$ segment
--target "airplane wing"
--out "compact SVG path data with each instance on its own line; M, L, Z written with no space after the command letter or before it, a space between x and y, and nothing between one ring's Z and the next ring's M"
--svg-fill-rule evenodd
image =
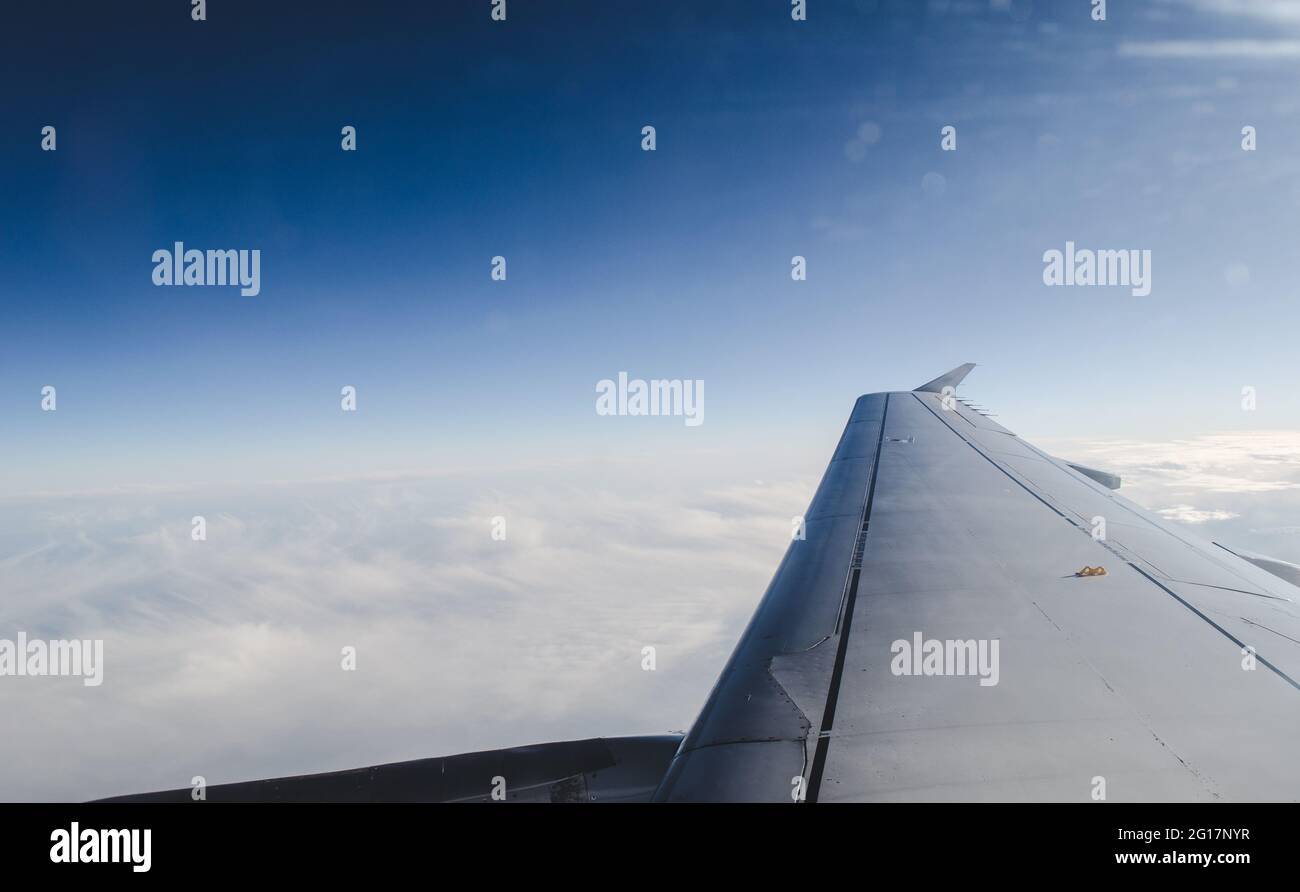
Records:
M1220 546L1200 540L1115 494L1118 477L1054 459L955 398L955 388L970 370L969 363L910 392L873 393L859 398L805 518L805 538L794 542L655 796L660 801L1065 800L1300 800L1300 589Z
M1300 568L1198 539L1117 495L1118 476L1050 457L955 397L955 389L974 366L968 363L914 390L859 397L805 518L804 537L792 542L751 621L688 735L575 741L207 788L210 799L244 801L486 801L502 778L506 801L733 801L818 802L881 800L1300 800L1300 590L1283 578L1300 578ZM190 789L119 797L120 801L190 801Z

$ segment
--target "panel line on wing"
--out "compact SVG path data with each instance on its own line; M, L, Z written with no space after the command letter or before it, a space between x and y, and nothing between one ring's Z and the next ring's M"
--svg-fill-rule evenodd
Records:
M977 445L971 440L961 434L944 420L941 416L918 395L913 394L918 401L956 435L981 456L1028 493L1059 516L1070 520L1065 514L1053 505L1042 496L1012 474L1004 467L988 455Z
M942 417L917 394L912 394L951 431L1015 483L1055 513L1077 528L1082 529L1078 523L1054 506L1045 498L1015 476L989 455L975 443L963 435L951 425L946 423ZM1216 630L1243 649L1246 645L1200 610L1140 567L1132 559L1126 559L1127 564ZM1255 657L1256 661L1266 666L1293 687L1300 691L1300 683L1256 652ZM1106 542L1097 543L1115 553L1111 543ZM1176 536L1172 537L1186 546L1185 541Z
M1196 607L1136 565L1130 562L1130 566L1149 581L1164 591L1197 616L1235 644L1245 652L1247 645ZM1300 691L1300 684L1285 672L1267 660L1256 651L1254 656L1256 662L1264 665L1296 689Z
M852 619L861 572L862 556L869 525L888 417L890 395L886 393L875 455L862 513L862 520L850 561L848 577L836 626L836 633L839 637L835 661L829 685L806 795L806 801L813 804L817 801L829 744L829 733L833 727L834 717L850 635Z

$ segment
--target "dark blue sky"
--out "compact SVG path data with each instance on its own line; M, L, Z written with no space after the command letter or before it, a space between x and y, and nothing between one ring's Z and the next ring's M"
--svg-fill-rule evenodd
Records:
M913 385L967 359L987 365L970 383L1023 434L1132 434L1293 422L1294 240L1299 180L1294 9L1279 0L1230 5L1204 0L1112 3L1108 22L1090 22L1088 1L810 2L808 22L791 22L788 2L510 2L507 22L491 22L489 1L366 4L212 1L203 24L173 0L122 5L82 3L6 12L0 71L0 411L11 456L0 491L308 474L605 453L638 444L725 450L806 429L811 465L819 465L857 392ZM611 421L594 415L594 383L626 369L632 376L705 379L709 422L696 430L667 419ZM1155 254L1153 295L1043 287L1041 253L1070 240L1100 248L1149 248ZM195 248L259 248L263 290L153 287L151 253L180 240ZM361 412L342 417L337 394L345 383L359 387ZM1244 419L1238 405L1243 384L1261 389L1261 412ZM59 387L58 414L39 412L40 387ZM1261 151L1241 152L1239 129L1258 126ZM959 127L959 151L938 150L942 125ZM357 126L359 152L339 151L342 125ZM58 152L38 150L44 124L58 127ZM808 257L809 281L789 280L793 254ZM640 151L642 125L658 128L658 151ZM508 282L489 280L490 258L508 259Z

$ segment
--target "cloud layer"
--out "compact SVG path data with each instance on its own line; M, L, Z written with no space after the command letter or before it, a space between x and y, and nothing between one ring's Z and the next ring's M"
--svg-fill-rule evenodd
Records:
M665 458L573 468L551 467L485 477L473 474L61 496L0 499L0 631L0 635L105 639L104 685L87 689L76 678L0 679L0 707L11 719L0 742L0 799L80 799L187 785L195 774L217 783L585 736L668 732L689 726L789 542L791 517L803 511L817 481L810 475L765 484L732 461ZM1056 455L1123 474L1125 496L1228 545L1300 562L1300 432L1220 433L1174 441L1110 440L1039 441ZM191 517L207 517L207 541L191 540ZM357 647L357 672L339 667L344 646ZM640 668L645 646L656 647L657 671ZM492 517L506 519L506 541L492 539Z
M0 799L79 799L188 784L198 774L211 783L345 767L556 739L678 730L688 726L765 586L815 481L776 486L744 481L716 488L646 479L646 471L631 466L579 474L553 470L486 480L460 477L250 487L243 491L72 497L0 501L0 529L20 531L0 538L1 636L104 638L105 682L87 689L76 679L0 679L0 709L15 718L0 745ZM357 672L340 669L342 647L357 647ZM207 541L191 540L193 515L207 517ZM656 647L656 671L642 671L642 648ZM492 539L492 517L505 517L506 540Z

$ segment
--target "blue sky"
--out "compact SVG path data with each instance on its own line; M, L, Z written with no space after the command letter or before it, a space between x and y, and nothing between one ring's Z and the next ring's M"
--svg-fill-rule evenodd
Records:
M659 733L688 725L772 573L858 393L912 387L966 360L981 364L962 388L1013 430L1059 454L1123 473L1132 498L1225 542L1300 561L1300 396L1296 396L1294 263L1300 188L1300 2L1289 0L1110 2L1107 22L1090 21L1088 0L810 1L807 22L791 22L786 2L510 2L507 22L491 23L488 1L419 4L275 3L218 0L200 24L176 1L7 13L0 61L0 627L107 639L111 672L97 695L61 688L62 717L31 721L0 750L0 798L102 795L186 783L191 772L229 780L604 733ZM198 248L261 250L261 292L153 286L151 254L179 240ZM597 416L595 383L625 370L633 377L704 380L706 421ZM1065 246L1152 251L1153 290L1044 287L1042 253ZM340 641L362 642L367 681L344 690L330 671ZM45 688L2 689L3 710L36 716ZM648 681L637 665L644 642L662 647L661 671ZM189 518L208 516L211 540L191 549ZM508 547L486 537L494 515L511 519ZM341 386L358 387L358 412L339 411ZM357 126L358 152L340 151L342 125ZM958 127L957 152L939 150L942 126ZM58 411L40 411L42 386L58 387ZM808 281L790 280L791 256L807 257ZM45 124L58 127L58 151L39 150ZM1242 126L1257 127L1258 151L1241 151ZM657 127L657 151L640 151L643 125ZM507 282L488 276L496 254L508 258ZM1258 410L1241 410L1242 387L1257 388Z
M726 448L809 429L809 454L821 456L857 392L911 386L966 359L982 363L971 391L1027 435L1154 434L1282 423L1299 408L1289 382L1296 307L1290 270L1297 193L1296 52L1267 53L1297 35L1289 3L1165 2L1111 5L1107 22L1091 22L1087 3L813 3L808 22L792 23L782 3L548 5L515 0L507 23L492 23L479 4L395 5L358 23L345 4L219 4L202 24L159 2L131 12L88 6L73 33L52 12L23 12L7 27L0 164L7 200L0 260L5 318L0 395L11 456L0 491L14 492L434 465L581 453L663 436L666 446ZM686 432L670 424L612 425L592 413L594 382L624 369L635 375L706 379L710 424ZM1120 289L1045 289L1042 252L1065 244L1152 249L1154 290L1144 299ZM154 288L150 255L177 240L199 247L261 249L263 293L246 299L229 289ZM345 383L359 387L360 412L341 421L336 394ZM1244 419L1238 405L1242 385L1258 387L1261 410ZM39 412L39 388L59 387L58 416ZM58 126L58 152L39 152L39 128ZM939 127L958 126L958 151L939 151ZM1240 151L1240 126L1258 127L1260 151ZM342 124L358 127L359 152L339 150ZM790 281L791 255L808 257L809 281ZM507 257L509 281L489 281L490 257ZM640 127L658 128L658 151L640 152ZM1174 59L1159 55L1173 41L1197 41Z

